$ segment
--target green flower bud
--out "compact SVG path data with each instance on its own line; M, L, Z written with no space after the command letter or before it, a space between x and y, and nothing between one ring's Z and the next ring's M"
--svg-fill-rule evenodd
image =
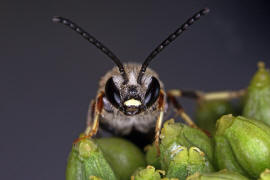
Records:
M111 166L113 170L117 176L119 180L124 180L129 179L132 173L139 167L145 167L145 159L144 155L141 151L140 149L130 142L126 140L119 138L112 137L110 138L104 138L96 139L96 142L102 151L106 159Z
M105 159L102 152L100 151L98 147L93 141L88 139L83 139L85 140L82 140L72 147L72 149L69 155L66 171L66 180L88 180L95 177L96 179L99 178L105 180L115 180L117 179L112 169Z
M214 101L202 101L199 103L197 105L195 116L196 123L198 126L204 130L206 130L212 134L214 134L215 130L215 126L217 119L226 114L234 114L234 109L232 105L229 101L221 100L216 101L212 100Z
M219 169L223 169L225 168L229 170L238 172L244 175L247 175L254 178L257 178L263 170L270 167L270 127L261 122L253 120L248 119L240 116L234 117L231 115L225 115L220 118L217 122L217 129L215 139L215 156L216 164Z
M159 155L158 155L156 146L153 144L151 145L149 145L145 147L146 155L146 161L147 165L149 165L153 166L158 169L160 169L161 168L160 159Z
M261 61L258 66L259 66L259 68L255 75L253 77L248 88L248 92L246 101L243 112L243 116L247 117L248 118L254 119L265 122L266 124L270 125L270 75L269 71L265 69L264 65Z
M185 179L188 176L197 172L211 172L213 171L213 167L205 157L205 155L200 149L196 147L192 147L188 149L186 147L174 144L168 149L164 158L168 158L170 160L166 160L168 164L167 166L168 166L166 173L166 177L173 178Z
M245 171L242 168L237 161L232 151L229 143L225 137L223 136L217 136L217 135L214 137L215 141L215 164L218 169L223 169L225 168L231 171L238 172L244 175L246 175Z
M205 173L199 174L201 173L196 173L188 177L186 180L247 180L249 179L245 177L238 173L234 172L230 171L232 172L226 170L222 170L222 171L211 173Z
M259 180L270 180L270 170L268 169L265 170L265 171L261 173Z
M207 159L211 162L213 161L213 146L212 141L205 133L200 130L193 128L181 123L174 123L173 119L170 120L166 122L165 122L161 131L161 136L160 134L161 141L160 150L165 150L173 144L178 144L182 146L184 146L188 148L193 147L197 147L202 151L205 153Z
M183 124L179 123L175 123L171 120L166 122L165 121L163 128L161 132L160 157L161 165L162 169L166 171L166 177L184 179L188 176L196 172L212 172L213 168L209 160L213 158L212 151L212 145L211 141L207 135L197 129L191 128Z
M156 169L152 166L148 166L144 169L141 169L135 172L133 176L132 175L131 180L161 180L161 178L160 173L164 173L163 171L155 170Z

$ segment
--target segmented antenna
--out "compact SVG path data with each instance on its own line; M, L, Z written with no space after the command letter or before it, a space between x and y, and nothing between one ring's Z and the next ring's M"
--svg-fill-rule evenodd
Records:
M171 34L159 45L154 49L146 59L142 65L141 69L138 76L137 82L140 84L141 84L141 80L148 66L154 57L158 54L167 46L172 42L180 35L190 26L196 21L200 19L201 16L205 15L211 11L207 8L204 8L195 14L190 18L183 24Z
M127 83L128 79L123 65L117 56L104 45L94 37L85 31L80 27L68 19L61 17L54 17L53 16L52 21L56 23L60 23L65 25L73 30L79 34L85 39L87 40L94 45L104 53L118 66L120 73L122 76L124 80L124 84Z

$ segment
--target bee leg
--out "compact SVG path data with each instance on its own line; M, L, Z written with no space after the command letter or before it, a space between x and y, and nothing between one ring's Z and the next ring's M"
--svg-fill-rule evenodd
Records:
M169 91L167 94L168 102L171 103L172 103L172 104L176 110L177 114L191 127L199 129L198 127L192 120L189 116L189 115L186 114L182 106L177 100L175 95L170 93Z
M176 89L172 89L174 90L169 90L168 93L169 94L172 96L177 97L185 97L195 99L199 101L219 100L223 100L230 99L238 98L244 96L246 93L246 89L242 89L237 91L225 91L211 92L207 93L199 91L188 91Z
M82 140L83 139L89 138L93 136L97 133L99 125L99 121L103 107L103 101L104 93L102 92L98 94L94 109L95 111L94 119L93 124L90 125L90 122L88 122L88 125L86 129L85 134L84 136L77 139L73 142L75 144Z
M90 105L89 103L88 113L87 111L86 125L85 134L88 134L90 132L91 128L91 123L93 120L95 116L95 110L96 102L95 100L91 100Z
M192 120L185 112L183 108L179 102L177 101L177 97L185 97L194 99L198 101L220 100L238 98L245 95L246 93L246 89L242 89L237 91L226 91L214 92L206 93L199 91L188 91L176 89L172 89L174 90L169 90L167 94L168 102L172 103L176 110L178 115L183 118L184 121L190 126L199 129L195 123Z
M201 93L200 98L199 100L202 101L219 100L223 100L232 99L238 98L243 96L247 93L247 89L240 89L242 90L234 91L227 91L213 92L205 93Z
M158 101L158 108L160 112L159 115L157 122L156 120L155 135L155 145L157 150L157 154L160 155L159 141L160 139L160 132L163 120L164 112L165 101L164 97L165 99L165 94L163 90L162 91L161 89L160 94Z

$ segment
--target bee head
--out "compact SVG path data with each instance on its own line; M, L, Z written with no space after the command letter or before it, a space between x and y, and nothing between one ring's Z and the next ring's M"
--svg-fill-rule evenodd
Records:
M138 114L153 106L157 100L159 96L161 86L157 76L150 68L145 74L140 85L137 81L137 78L139 73L139 69L140 65L133 64L129 64L126 66L127 70L127 81L125 82L121 75L114 75L107 80L105 86L105 95L108 101L116 108L123 112L124 114L129 116Z
M152 107L157 100L159 96L160 90L160 84L156 74L155 75L151 74L151 70L147 69L148 66L153 59L166 47L184 32L190 26L196 21L200 19L201 16L205 15L209 12L209 8L205 8L196 13L183 24L179 27L155 48L147 57L140 67L140 65L133 66L133 68L124 67L124 66L118 57L104 45L93 36L85 31L80 27L68 19L61 17L54 17L52 22L60 23L65 25L81 35L85 39L102 51L105 54L117 65L118 69L118 74L114 75L110 74L107 78L105 84L105 93L106 97L111 104L115 107L120 110L127 115L134 115L138 114L147 108Z

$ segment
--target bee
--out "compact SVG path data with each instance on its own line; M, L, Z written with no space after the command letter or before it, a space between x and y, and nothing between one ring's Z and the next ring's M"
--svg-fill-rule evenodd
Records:
M230 91L206 93L198 91L192 91L177 89L165 91L164 85L160 79L158 73L148 67L151 62L157 55L186 30L196 21L209 12L209 8L205 8L196 13L170 35L150 53L142 64L130 63L123 64L117 56L93 36L86 32L80 27L68 19L61 17L54 17L52 22L61 23L65 25L81 35L81 36L99 49L111 59L116 65L113 69L106 73L100 80L96 98L90 102L87 118L87 123L84 137L77 139L75 143L82 139L94 136L98 132L99 126L101 130L109 132L115 135L126 136L135 133L135 140L141 134L146 134L152 132L155 144L159 151L159 137L165 112L166 113L171 104L177 114L191 127L198 128L196 125L186 113L177 98L182 97L192 98L198 100L226 99L235 98L243 95L244 90L236 91Z

